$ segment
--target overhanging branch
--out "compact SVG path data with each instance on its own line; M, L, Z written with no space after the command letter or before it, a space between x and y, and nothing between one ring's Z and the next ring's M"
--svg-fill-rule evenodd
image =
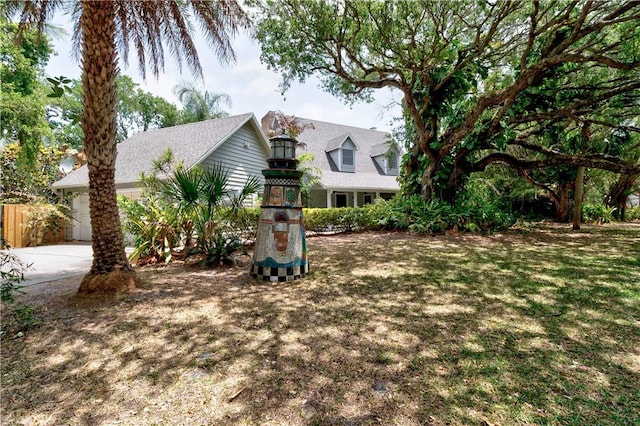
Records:
M535 160L522 159L506 153L491 153L480 160L472 164L471 170L475 172L484 171L488 165L498 163L505 164L519 171L538 169L559 166L581 166L609 171L617 173L636 173L640 172L640 164L634 165L614 157L608 156L601 154L593 154L582 156L578 156L555 153L552 157L543 159Z

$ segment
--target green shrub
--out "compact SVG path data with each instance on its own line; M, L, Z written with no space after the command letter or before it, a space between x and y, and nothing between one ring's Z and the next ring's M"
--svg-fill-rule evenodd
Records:
M582 219L584 222L595 223L610 223L615 222L614 213L616 209L615 207L608 207L601 203L583 203L581 207Z
M3 302L13 302L16 293L21 292L22 283L25 282L24 273L31 268L32 264L26 264L18 257L14 254L10 252L10 246L4 238L0 237L0 247L2 247L2 251L0 251L0 300Z
M455 213L458 227L468 231L475 232L483 231L488 232L499 230L507 229L515 223L516 218L512 212L512 208L509 200L505 200L504 196L500 195L494 188L481 179L471 179L462 194L460 194L455 206Z
M22 292L23 283L25 279L23 274L31 268L31 264L26 264L18 257L10 252L10 246L4 238L0 237L0 247L3 249L0 252L0 301L3 303L14 303L16 294ZM7 324L12 323L20 329L24 329L37 323L38 319L35 315L35 308L29 305L18 303L13 310L13 321L2 321ZM4 328L0 334L3 335L6 330Z
M208 168L196 167L188 169L182 164L173 162L171 151L166 151L155 163L151 174L141 176L142 188L142 200L134 201L121 197L119 201L123 217L123 230L134 238L135 248L129 259L140 258L144 262L171 261L174 254L181 254L175 249L182 247L182 255L185 259L193 255L201 255L206 265L211 266L230 260L231 254L244 248L242 243L255 237L260 210L244 208L245 202L261 188L261 181L256 177L249 177L239 190L230 188L230 171L224 164L216 164Z
M625 220L628 221L636 221L640 220L640 206L632 206L634 207L629 207L626 209L625 216Z
M305 208L303 211L303 217L305 229L306 231L317 232L326 232L335 231L337 226L339 223L340 213L337 208L329 208L325 209L321 208Z
M134 251L129 255L130 261L143 260L152 262L167 261L171 259L172 251L179 240L180 232L175 210L163 206L159 199L154 197L138 200L131 200L123 196L119 196L118 201L122 214L122 227L126 233L133 237Z
M455 214L457 218L458 227L468 231L475 232L484 231L488 232L507 229L515 223L516 219L514 215L510 212L506 211L498 205L492 202L486 203L477 203L470 200L464 200L455 206Z
M514 217L502 209L493 201L470 197L464 198L458 204L453 205L437 200L423 201L419 195L404 197L398 196L388 201L380 199L373 204L361 207L337 208L303 208L303 218L306 231L318 233L329 232L339 233L372 230L402 230L426 234L441 233L452 229L471 232L489 231L507 228L515 223ZM255 233L260 214L260 208L246 208L234 213L231 209L221 210L218 221L226 225L230 230L224 234L242 235L242 241L255 239Z
M307 208L303 209L303 215L305 230L313 232L346 232L361 231L376 228L371 209L367 206L363 207L347 208Z
M218 214L226 224L230 233L237 236L242 241L253 241L256 237L257 227L260 216L260 208L256 207L235 208L227 207L219 210Z
M201 264L208 267L215 266L225 263L233 263L232 255L241 250L244 254L248 253L240 238L228 229L225 231L222 226L212 220L206 221L198 221L196 226L198 235L197 242L198 252L203 256Z

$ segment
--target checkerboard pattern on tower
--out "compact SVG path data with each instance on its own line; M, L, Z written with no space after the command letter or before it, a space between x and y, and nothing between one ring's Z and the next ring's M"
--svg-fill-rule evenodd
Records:
M309 271L309 266L307 262L303 265L282 268L278 267L261 266L253 265L252 268L251 275L258 280L277 282L283 282L292 281L303 277L307 275Z

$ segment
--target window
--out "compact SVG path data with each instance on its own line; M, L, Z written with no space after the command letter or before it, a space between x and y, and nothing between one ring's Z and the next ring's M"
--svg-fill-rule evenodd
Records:
M336 164L341 172L347 172L351 173L355 172L356 164L356 153L357 147L350 137L346 137L340 144L335 151L335 158Z
M354 153L353 149L347 148L342 148L342 164L348 166L354 166Z
M339 208L343 207L347 207L347 194L341 193L336 193L335 196L336 203L335 207Z
M398 157L396 153L392 151L388 154L387 164L389 170L393 170L398 168Z

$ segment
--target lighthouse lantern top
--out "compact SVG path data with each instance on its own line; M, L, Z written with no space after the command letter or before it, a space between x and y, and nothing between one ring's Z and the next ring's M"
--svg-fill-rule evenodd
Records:
M270 139L271 147L271 157L279 159L294 159L296 155L295 149L297 142L296 140L287 135L283 134Z

